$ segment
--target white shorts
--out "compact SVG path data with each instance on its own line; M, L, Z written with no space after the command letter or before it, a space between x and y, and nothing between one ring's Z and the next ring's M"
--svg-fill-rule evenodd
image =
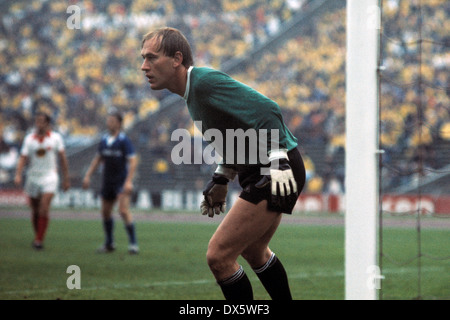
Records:
M59 176L55 173L51 173L46 175L40 176L28 176L25 185L25 191L30 198L39 198L42 194L47 193L54 193L58 190L59 180Z

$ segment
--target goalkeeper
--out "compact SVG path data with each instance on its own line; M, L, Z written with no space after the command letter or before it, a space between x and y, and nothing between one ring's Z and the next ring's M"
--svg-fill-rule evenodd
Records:
M232 141L226 141L226 133L227 129L259 132L263 129L267 133L265 141L258 141L258 145L266 148L266 161L260 159L254 164L251 152L247 152L244 158L239 152L234 158L230 156L228 148L217 146L222 152L223 163L219 164L211 180L204 189L204 200L201 205L202 213L211 217L225 211L227 184L237 176L243 191L227 214L210 240L207 251L207 262L224 295L227 300L253 300L252 286L242 267L236 261L240 255L245 258L253 269L273 300L292 300L286 272L281 262L269 248L269 243L280 223L283 213L291 213L305 182L305 172L302 159L297 149L297 140L284 124L279 106L273 101L251 88L233 79L224 73L208 68L193 67L193 59L189 43L181 32L173 28L162 28L145 35L142 41L141 54L144 60L141 69L148 79L151 89L158 90L166 89L183 97L193 121L201 121L203 134L208 128L220 132L225 146L233 145ZM277 148L272 149L273 143L279 144ZM248 146L247 150L253 150L255 146ZM262 169L267 169L267 174L262 174Z

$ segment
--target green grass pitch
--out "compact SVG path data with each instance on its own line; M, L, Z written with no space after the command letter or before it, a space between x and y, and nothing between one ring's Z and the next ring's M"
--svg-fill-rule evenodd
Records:
M87 299L176 300L180 299L195 300L224 299L207 266L205 255L208 242L218 224L137 221L137 234L141 251L139 255L131 256L127 253L127 240L122 222L116 217L115 233L117 250L110 254L96 254L95 251L103 241L103 233L100 221L52 219L50 223L44 251L36 252L31 247L32 233L29 219L0 218L0 300L45 299ZM271 248L281 259L288 273L294 299L344 299L344 228L340 226L307 226L282 223L271 244ZM387 299L412 299L418 295L418 276L417 259L405 265L399 265L383 260L382 298ZM420 295L426 299L450 299L450 260L436 260L423 257L421 261L421 276ZM383 232L383 251L402 262L417 255L416 231L412 229L386 228ZM449 229L428 229L422 231L422 251L430 255L449 256ZM265 300L269 297L246 262L240 260L252 283L256 299ZM78 265L81 271L81 289L68 289L65 282L72 275L66 272L69 265Z

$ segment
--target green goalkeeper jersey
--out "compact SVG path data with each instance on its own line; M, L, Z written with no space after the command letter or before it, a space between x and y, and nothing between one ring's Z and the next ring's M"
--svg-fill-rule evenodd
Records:
M274 148L290 151L297 146L297 140L286 126L283 120L280 108L275 102L253 89L222 72L210 68L198 67L190 67L188 74L188 82L184 98L186 101L189 112L194 122L197 126L201 125L201 130L207 141L215 140L215 148L223 158L223 163L227 165L246 164L244 165L265 163L258 157L255 163L254 153L263 152L267 153ZM210 129L215 129L215 133L221 132L222 140L215 138L209 139L205 133ZM244 144L245 139L245 151L238 148ZM221 148L217 149L219 142L223 143Z

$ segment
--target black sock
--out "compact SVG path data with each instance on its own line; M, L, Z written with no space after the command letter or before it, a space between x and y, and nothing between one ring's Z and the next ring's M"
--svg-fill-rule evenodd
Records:
M253 300L253 292L251 284L249 280L241 265L239 270L227 279L217 282L221 288L223 293L226 300Z
M134 223L129 223L131 224L125 224L125 228L128 235L129 241L129 243L134 245L137 244L136 236L135 227Z
M270 296L274 300L292 300L292 298L289 286L286 272L282 264L273 252L268 261L263 266L254 269L255 272Z
M114 222L113 218L108 218L110 219L103 220L103 224L105 235L105 245L109 246L113 245L114 239L113 241L113 236Z

